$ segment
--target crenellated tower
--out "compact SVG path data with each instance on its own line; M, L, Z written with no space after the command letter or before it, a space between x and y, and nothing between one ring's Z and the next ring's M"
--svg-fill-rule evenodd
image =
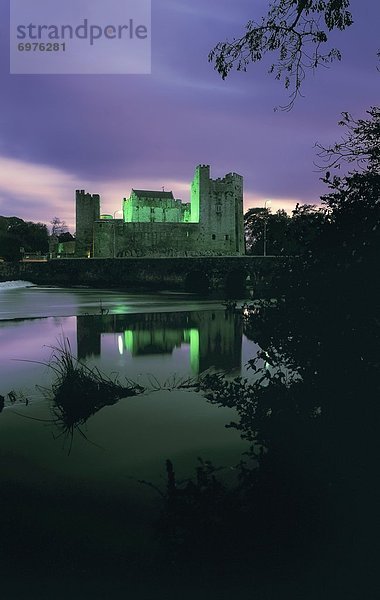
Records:
M94 222L100 219L100 196L96 194L85 193L85 190L76 190L76 257L89 257L93 256L93 238Z
M200 165L196 167L193 181L191 185L191 222L200 223L200 243L204 251L217 254L243 255L245 251L244 238L243 195L243 177L236 173L229 173L225 177L214 180L210 178L210 165Z
M191 203L184 203L175 198L173 192L133 189L129 198L124 200L124 219L116 219L109 215L100 216L100 196L96 194L92 195L82 190L76 190L76 257L117 258L136 256L239 256L245 253L243 210L243 176L233 172L215 180L210 178L210 166L205 164L197 165L191 187Z

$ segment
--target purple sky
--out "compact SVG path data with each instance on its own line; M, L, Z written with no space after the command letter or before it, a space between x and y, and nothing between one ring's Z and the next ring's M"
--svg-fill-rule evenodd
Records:
M262 206L270 198L272 210L293 208L296 202L318 203L319 197L326 189L313 163L316 157L314 142L328 144L339 138L342 132L337 123L343 109L361 117L369 106L378 104L380 84L376 54L379 47L380 3L369 0L351 0L354 26L345 32L334 34L332 44L341 48L343 61L309 74L303 88L304 98L300 98L291 112L274 112L273 107L287 103L287 95L281 84L273 80L262 65L251 66L247 73L232 73L224 82L207 61L208 52L217 42L240 35L249 18L259 19L268 3L262 0L153 0L152 43L152 75L85 75L67 76L9 75L9 1L0 0L0 214L48 223L56 215L67 221L73 231L75 218L74 189L79 188L102 195L102 212L112 213L120 208L122 197L129 195L130 187L171 190L186 202L189 198L189 186L196 164L210 163L214 179L234 170L244 176L245 184L245 207Z

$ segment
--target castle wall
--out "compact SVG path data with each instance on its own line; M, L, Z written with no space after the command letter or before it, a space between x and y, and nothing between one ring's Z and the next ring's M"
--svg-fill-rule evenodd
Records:
M94 224L94 258L142 256L170 256L200 254L199 241L200 235L199 226L195 224L158 222L154 223L124 223L120 220L104 222L98 221Z
M210 167L206 165L198 165L191 187L191 204L184 204L173 197L172 192L157 192L133 190L129 199L124 199L123 208L123 219L100 219L100 198L96 195L85 194L83 190L77 192L77 257L92 255L97 258L141 256L195 256L204 255L217 256L224 255L231 256L244 254L243 189L243 178L235 173L231 173L220 179L212 180L210 176Z
M124 199L123 206L124 222L144 223L151 222L188 222L190 215L190 208L188 204L183 204L180 200L161 198L144 198L138 197L132 193L130 198Z

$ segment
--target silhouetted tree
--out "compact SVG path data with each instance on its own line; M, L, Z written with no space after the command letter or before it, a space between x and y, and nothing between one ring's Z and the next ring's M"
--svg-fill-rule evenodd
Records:
M168 559L179 568L192 562L199 569L221 572L235 570L242 579L254 572L254 582L264 573L273 583L273 573L289 573L292 564L297 564L296 584L285 597L309 597L311 582L324 579L322 598L348 597L353 589L358 596L372 597L379 584L373 560L378 544L378 436L380 380L378 347L380 342L378 257L380 248L380 177L374 141L370 132L363 142L368 148L367 169L328 182L331 191L322 197L323 210L310 206L297 206L290 220L291 236L299 242L302 252L278 268L278 293L285 301L253 307L244 319L245 334L263 349L249 362L254 378L226 378L221 374L206 373L198 384L210 402L235 409L237 417L229 424L253 445L234 470L238 480L235 486L225 487L211 465L204 462L193 478L168 490L161 523L170 552ZM305 573L305 589L300 593L298 586L300 572ZM330 567L339 562L343 565L339 573ZM360 130L372 131L364 122ZM267 598L278 597L268 592Z
M283 209L272 214L269 209L257 208L251 208L245 215L245 230L247 250L248 254L263 255L264 241L264 230L266 234L266 246L267 254L279 256L297 255L307 252L311 244L320 234L327 217L326 211L313 205L297 205L291 217Z
M323 229L328 223L328 215L327 211L315 205L311 205L305 204L301 205L297 203L295 208L292 213L292 217L289 221L288 233L287 240L288 254L293 255L301 255L313 250L316 242L320 236Z
M263 255L263 246L264 226L265 220L269 220L270 213L269 209L259 208L250 208L244 216L245 235L246 243L246 250L248 254Z
M263 255L264 251L264 235L266 235L266 249L268 254L280 256L288 253L287 240L287 230L289 226L290 216L283 210L278 210L276 213L272 214L269 209L261 208L250 208L244 216L247 254Z
M20 240L16 237L6 232L7 233L0 233L0 257L6 261L11 262L20 260L21 256L20 250L21 246Z
M54 235L58 236L66 232L67 232L67 226L64 220L62 220L58 217L53 217L53 219L49 222L52 226L51 230L51 234Z
M0 230L0 256L8 261L12 261L19 260L21 256L20 249L23 248L28 252L35 252L46 253L48 250L48 233L46 225L40 223L26 222L16 217L2 218Z
M8 233L20 240L21 245L27 251L46 253L48 250L48 235L47 226L41 223L37 223L21 221L12 225L8 229Z
M278 80L282 80L286 89L290 90L289 102L283 109L290 109L301 90L302 83L308 70L314 71L318 66L328 64L335 60L341 60L341 52L336 48L331 48L324 51L323 47L328 41L329 33L334 30L343 30L353 24L352 16L348 9L350 5L350 0L270 0L267 13L259 22L252 20L247 23L245 32L240 38L218 43L210 52L209 59L224 80L233 68L246 72L248 64L262 61L268 54L274 54L275 58L268 71Z
M343 112L341 121L339 121L339 125L345 128L345 134L342 141L336 143L330 147L326 148L319 144L315 145L319 150L319 166L321 169L332 168L340 168L342 163L355 163L362 168L367 168L373 171L379 169L380 163L380 107L371 107L367 112L370 118L364 119L355 119L347 112ZM327 172L325 180L329 183L331 173Z

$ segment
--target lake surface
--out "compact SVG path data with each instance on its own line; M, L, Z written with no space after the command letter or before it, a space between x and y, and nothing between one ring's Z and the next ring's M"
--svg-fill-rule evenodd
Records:
M154 543L150 528L158 510L158 495L154 487L164 490L166 485L165 462L169 458L173 463L179 480L193 475L199 456L223 467L226 479L234 476L233 469L247 448L236 430L224 427L236 417L234 410L213 405L193 389L177 389L180 383L207 370L228 372L232 376L247 374L246 363L259 349L244 336L241 316L226 313L221 303L178 294L136 295L100 290L29 287L23 282L0 285L0 394L6 398L0 417L0 447L2 503L2 566L11 574L22 564L25 577L15 583L20 598L28 593L21 587L30 578L37 577L42 562L55 571L58 553L67 568L74 573L85 552L106 552L109 561L129 552L139 566ZM50 392L56 374L49 364L66 339L73 355L90 368L119 381L132 380L145 388L144 394L123 399L98 411L70 435L64 432L55 415ZM80 582L86 581L86 560Z

